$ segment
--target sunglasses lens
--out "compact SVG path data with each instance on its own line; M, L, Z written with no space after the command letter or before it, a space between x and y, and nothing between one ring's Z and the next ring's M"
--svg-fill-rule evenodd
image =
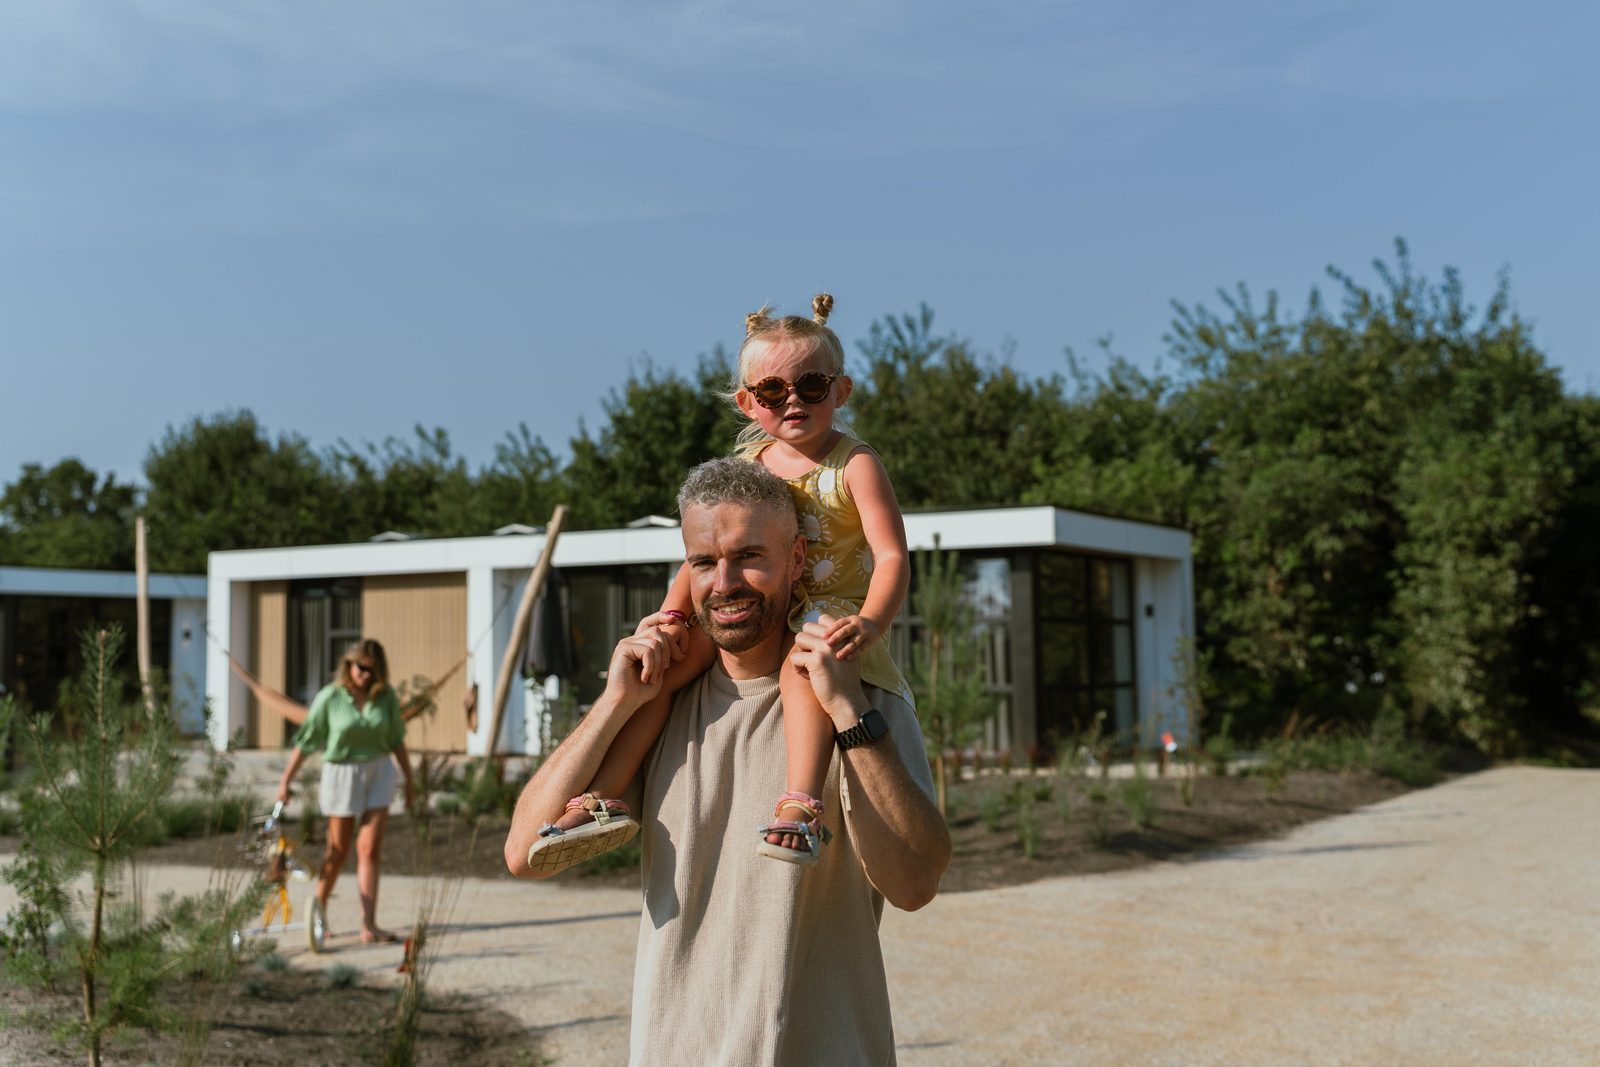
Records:
M749 387L757 402L770 409L782 405L787 398L788 392L787 383L777 377L769 377Z
M829 377L818 372L810 372L800 377L795 383L795 392L802 401L809 404L819 403L827 397L831 382Z

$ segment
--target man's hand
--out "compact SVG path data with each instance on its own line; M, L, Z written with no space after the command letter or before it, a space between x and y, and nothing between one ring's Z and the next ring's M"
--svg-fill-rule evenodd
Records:
M875 622L858 614L853 614L834 621L826 638L837 659L852 659L861 651L879 640L882 635L881 629Z
M635 635L642 635L650 631L657 630L669 637L671 656L674 661L682 659L687 652L689 639L689 627L686 622L664 611L658 611L642 619L636 628Z
M859 661L838 658L828 638L835 628L836 620L825 614L816 622L806 624L796 636L790 654L791 659L800 673L808 678L819 703L834 722L837 730L847 729L856 724L869 706L861 682Z
M607 672L607 692L619 706L631 713L659 693L668 667L674 658L671 637L660 627L641 627L635 634L620 641L614 650Z

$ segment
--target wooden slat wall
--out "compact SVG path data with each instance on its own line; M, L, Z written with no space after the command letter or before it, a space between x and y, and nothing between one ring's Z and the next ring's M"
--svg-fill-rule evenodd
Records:
M252 623L249 670L263 685L280 692L287 690L287 637L288 581L267 581L251 583L251 607ZM283 746L290 725L279 715L262 709L253 694L250 698L248 747L275 748Z
M447 672L466 653L466 576L461 573L364 577L362 589L362 632L385 646L393 684L408 683L417 675L425 676L430 682ZM412 720L407 731L407 747L413 751L466 751L467 724L463 707L467 670L463 668L435 694L436 712ZM409 685L409 691L415 693L419 686Z

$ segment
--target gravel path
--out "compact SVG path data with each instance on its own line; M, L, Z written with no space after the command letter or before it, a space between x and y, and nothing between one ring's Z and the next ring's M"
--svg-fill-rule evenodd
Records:
M1600 1064L1600 771L1498 768L1302 828L1280 840L1141 870L940 897L921 913L888 912L882 927L902 1066L1053 1064L1390 1064ZM543 1035L546 1051L562 1067L625 1063L629 993L639 902L635 891L463 880L433 974L434 985L484 995ZM284 952L302 966L353 963L377 983L394 981L395 947L349 947L315 958L289 941ZM399 927L429 884L420 879L385 877L381 910L386 923ZM204 882L204 872L183 868L146 869L150 888L188 889ZM335 929L354 929L353 878L333 901Z

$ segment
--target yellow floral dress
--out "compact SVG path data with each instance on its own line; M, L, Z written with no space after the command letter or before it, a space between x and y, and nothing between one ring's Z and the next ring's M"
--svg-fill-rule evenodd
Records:
M855 450L870 448L858 439L845 433L831 451L811 471L786 480L791 489L807 544L807 555L800 583L796 589L789 622L794 632L823 613L836 617L859 614L868 592L874 563L858 509L844 481L844 467ZM863 681L901 696L910 704L913 699L908 684L888 651L888 634L859 653ZM771 441L755 446L744 455L755 462Z

